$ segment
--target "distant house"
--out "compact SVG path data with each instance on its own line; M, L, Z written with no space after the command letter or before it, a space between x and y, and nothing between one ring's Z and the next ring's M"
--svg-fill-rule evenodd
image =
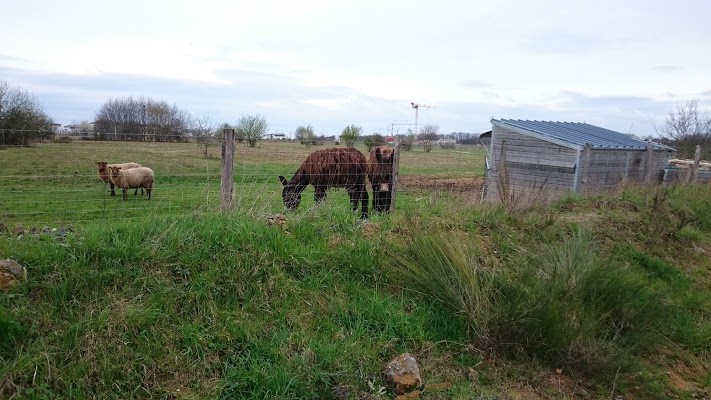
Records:
M487 163L484 195L487 200L496 202L526 199L521 201L544 201L560 198L570 193L588 194L609 191L628 183L660 183L664 168L675 150L665 145L640 140L624 134L585 123L492 119L491 141Z
M437 145L442 149L454 149L456 146L456 140L452 139L440 139L437 141Z
M271 133L266 135L270 140L286 140L286 135L282 133Z

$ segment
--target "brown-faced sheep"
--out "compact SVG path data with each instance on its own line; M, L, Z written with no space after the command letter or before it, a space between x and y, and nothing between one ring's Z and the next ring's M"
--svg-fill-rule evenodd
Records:
M134 188L145 188L148 196L147 200L151 200L151 194L154 181L154 173L150 168L144 167L140 167L122 170L122 167L113 166L110 170L110 181L116 186L122 189L122 196L123 200L127 200L127 189Z
M138 163L132 162L116 164L110 164L103 162L96 162L98 173L99 176L104 183L109 183L111 191L111 196L115 196L114 184L111 182L110 175L111 167L119 167L125 170L140 167L142 166ZM138 190L137 188L134 194L135 196ZM141 189L142 195L143 193L143 189Z
M372 150L369 155L368 166L368 177L372 185L373 197L373 209L378 212L388 212L392 201L393 179L393 172L394 150L387 146L379 146Z
M348 192L354 211L358 209L358 202L361 201L361 218L368 218L368 195L366 187L366 180L367 160L361 152L352 148L331 148L317 151L310 154L302 164L291 179L287 181L285 177L278 176L284 187L282 193L283 202L286 208L293 210L297 208L301 201L301 193L310 183L315 189L314 201L319 202L326 198L326 189L333 187L344 187Z

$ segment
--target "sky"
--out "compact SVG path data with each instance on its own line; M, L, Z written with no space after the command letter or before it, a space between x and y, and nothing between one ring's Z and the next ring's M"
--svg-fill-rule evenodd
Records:
M57 124L92 119L107 100L132 96L163 100L217 123L234 123L240 116L259 114L268 120L270 133L291 133L300 125L312 125L316 134L336 135L348 124L360 125L365 133L401 133L424 124L438 124L440 133L461 132L480 133L491 129L491 118L584 122L643 137L657 134L669 113L688 100L698 99L700 111L711 112L711 0L565 0L441 0L435 1L341 0L165 1L27 0L3 2L0 26L0 79L33 93ZM416 114L411 102L421 105Z

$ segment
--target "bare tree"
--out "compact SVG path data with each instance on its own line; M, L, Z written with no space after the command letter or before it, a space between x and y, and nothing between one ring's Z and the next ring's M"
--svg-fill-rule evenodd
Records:
M197 117L191 121L192 123L192 130L193 136L205 159L209 158L209 148L218 144L218 138L215 134L215 125L210 118L208 114L201 117Z
M260 140L266 133L268 129L268 125L266 119L260 115L249 115L247 116L242 116L238 121L236 125L236 131L240 131L250 147L255 147L258 140Z
M432 149L435 143L439 138L438 131L440 126L431 124L428 124L423 126L417 139L422 143L424 148L425 152L429 153Z
M711 150L711 123L711 117L707 114L701 115L698 110L698 100L691 100L679 106L678 105L676 111L670 112L665 119L665 123L662 128L657 130L659 134L671 140L671 144L677 149L679 157L686 158L693 158L696 145L700 145L707 153Z
M92 132L93 134L93 129L91 124L88 120L84 120L78 121L74 120L71 124L75 126L75 133L76 133L80 136L89 136Z
M150 98L138 98L129 97L117 99L110 99L102 105L95 118L97 132L111 133L111 137L120 140L155 141L185 141L185 135L189 129L190 116L187 111L179 108L175 105L171 106L165 101L156 101Z
M6 81L0 81L0 129L35 130L43 129L48 130L53 121L46 113L37 98L23 89L10 86Z

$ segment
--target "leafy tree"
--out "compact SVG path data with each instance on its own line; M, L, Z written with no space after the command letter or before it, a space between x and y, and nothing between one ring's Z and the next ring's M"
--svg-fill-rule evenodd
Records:
M375 133L366 137L365 136L364 143L369 153L374 147L375 147L383 145L387 143L384 136L381 135L377 133Z
M260 115L248 115L246 116L242 116L238 121L236 125L236 131L239 131L247 142L250 147L255 147L258 140L261 140L268 130L268 125L266 119Z
M425 152L429 153L432 149L435 143L439 138L438 133L439 125L428 124L423 126L420 134L418 135L418 139L423 145Z
M355 143L360 136L362 132L362 128L358 126L354 125L350 125L345 127L342 132L340 136L345 143L347 147L354 147Z
M49 130L53 121L46 113L38 100L31 94L23 89L10 86L6 81L0 81L0 129L27 130Z
M305 126L299 126L295 131L295 138L299 140L303 144L309 147L314 143L316 137L312 125Z
M410 130L408 130L408 134L406 135L400 135L401 145L401 149L405 151L411 151L413 147L415 140L415 134Z
M708 151L711 146L711 117L707 114L700 115L698 108L698 100L692 100L678 106L676 112L670 112L666 118L664 125L659 133L670 140L670 144L676 148L678 152L678 156L682 158L693 158L696 146L700 145L702 149Z

